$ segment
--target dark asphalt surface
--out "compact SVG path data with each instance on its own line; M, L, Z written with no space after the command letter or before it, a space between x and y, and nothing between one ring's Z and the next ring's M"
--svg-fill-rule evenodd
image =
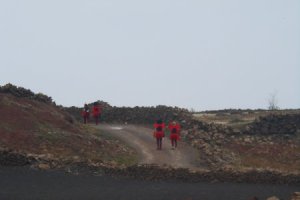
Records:
M41 171L24 167L0 167L0 200L9 200L18 199L22 200L33 199L42 200L55 199L74 200L81 199L86 200L99 199L112 200L116 199L121 200L132 200L137 199L154 200L158 199L165 200L169 199L174 200L247 200L252 197L256 196L263 200L270 196L275 195L282 199L289 199L291 194L296 191L300 191L300 186L253 184L221 183L188 183L172 181L167 181L155 182L134 180L122 179L118 179L107 176L79 175L68 174L64 172L56 171Z

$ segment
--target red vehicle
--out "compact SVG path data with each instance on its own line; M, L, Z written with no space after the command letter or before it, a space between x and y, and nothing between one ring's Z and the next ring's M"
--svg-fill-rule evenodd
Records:
M165 135L164 136L165 123L163 123L163 122L160 118L159 121L158 119L154 125L155 130L154 131L154 135L156 139L157 143L157 150L161 150L162 148L162 139Z
M180 138L180 131L181 127L180 126L177 122L174 121L172 122L168 125L168 129L170 130L170 138L172 146L172 149L177 148L177 142Z

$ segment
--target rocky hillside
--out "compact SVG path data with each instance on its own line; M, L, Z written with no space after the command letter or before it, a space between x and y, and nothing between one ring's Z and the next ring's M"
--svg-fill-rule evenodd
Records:
M294 110L270 112L261 110L254 111L235 110L206 113L194 115L184 109L164 106L150 107L114 107L105 102L99 101L103 107L102 122L115 123L127 123L151 125L159 116L167 122L174 119L180 122L183 128L182 133L182 139L189 143L199 151L201 166L213 171L222 170L230 170L242 172L252 170L269 170L281 173L300 173L300 121L300 110ZM0 163L9 162L16 156L20 158L28 156L32 160L47 160L54 165L58 163L69 163L80 162L89 163L94 166L110 166L124 164L128 165L134 162L133 151L124 146L120 142L113 140L104 133L99 133L88 126L84 126L78 120L82 120L80 115L82 108L73 107L67 108L56 106L50 97L43 94L35 94L29 90L11 85L0 87Z
M188 127L184 132L186 140L199 150L201 154L203 164L212 169L231 169L240 171L256 169L259 170L273 170L285 173L287 172L300 173L300 124L299 126L300 113L297 111L285 111L273 113L264 112L261 117L258 117L251 122L238 127L227 124L214 123L212 119L210 123L199 121L199 118L191 121ZM232 118L232 114L222 115L223 122L229 118ZM235 115L245 116L239 120L246 119L245 115L250 115L243 112Z
M46 103L51 104L55 104L55 103L52 99L52 98L48 96L41 93L36 93L38 94L33 93L31 90L23 88L24 87L18 87L9 83L10 84L3 85L5 86L0 86L0 93L7 94L11 94L12 96L24 98L30 99Z
M151 125L156 118L161 117L167 122L174 119L180 122L183 128L182 135L183 139L199 150L201 165L206 167L211 170L228 169L238 171L258 169L256 170L273 170L281 172L287 172L300 173L300 137L299 133L300 127L299 123L300 115L300 110L271 111L261 110L232 110L214 111L193 115L185 109L175 108L165 106L128 108L124 107L113 107L106 103L101 102L104 106L102 121L107 122L145 124ZM80 114L82 108L67 108L68 112L73 114L78 120L82 120Z
M261 117L260 117L252 123L242 130L245 134L249 134L272 135L294 135L300 132L300 113L295 113L293 114L276 114L278 115L273 114Z
M129 165L135 162L134 152L130 149L119 142L111 138L104 133L100 133L89 126L84 126L61 108L56 106L50 97L42 94L35 94L29 90L9 84L1 87L0 89L0 164L18 163L12 158L29 157L33 160L49 163L45 166L54 165L62 165L70 163L82 162L97 165ZM23 163L22 159L15 159Z

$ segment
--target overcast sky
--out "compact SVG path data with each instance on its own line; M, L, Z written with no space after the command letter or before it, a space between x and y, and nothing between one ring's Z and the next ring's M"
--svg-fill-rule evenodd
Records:
M103 100L117 106L146 106L165 105L204 110L232 108L267 108L270 95L276 93L279 108L300 108L300 0L253 0L249 1L233 0L155 0L148 1L136 0L54 0L45 1L37 0L0 0L0 85L10 83L49 95L59 104L66 106L81 106L86 102Z

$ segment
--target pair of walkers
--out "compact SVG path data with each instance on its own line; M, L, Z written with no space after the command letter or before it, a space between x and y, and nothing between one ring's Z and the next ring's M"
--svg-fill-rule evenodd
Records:
M156 138L157 148L159 150L163 149L162 148L162 140L165 136L165 131L166 127L164 122L160 119L156 121L154 125L155 130L154 131L154 137ZM177 148L177 142L180 138L180 129L181 129L180 125L176 121L172 121L168 126L167 128L170 130L170 137L172 148L173 149Z
M98 125L100 116L101 116L101 109L100 105L96 102L93 104L92 113L93 117L95 121L96 125ZM84 124L88 123L90 116L90 110L88 105L86 104L84 104L84 107L82 113L83 120Z

